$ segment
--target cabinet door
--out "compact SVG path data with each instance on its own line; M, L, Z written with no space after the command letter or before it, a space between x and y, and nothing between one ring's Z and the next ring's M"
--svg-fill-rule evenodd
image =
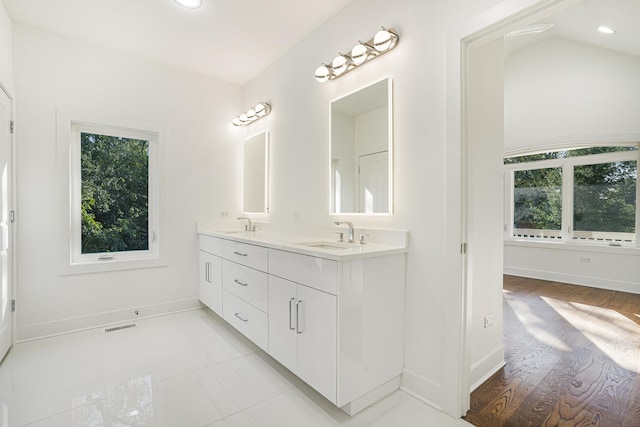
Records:
M217 314L222 316L222 263L220 258L203 251L199 251L199 300L206 305Z
M269 322L269 354L289 369L295 373L297 364L297 347L296 318L297 284L274 276L269 276L268 291L269 296L268 300Z
M298 352L297 375L325 397L335 403L337 398L337 301L336 296L301 285L298 285L297 297L298 315L300 321L297 332L298 342Z

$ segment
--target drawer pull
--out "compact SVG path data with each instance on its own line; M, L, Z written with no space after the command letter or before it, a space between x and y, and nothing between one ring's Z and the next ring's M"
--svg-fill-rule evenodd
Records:
M289 329L292 331L296 330L295 329L293 326L292 321L292 304L295 300L295 298L291 298L289 302Z
M248 322L249 319L245 317L245 316L238 312L237 312L233 315L237 318L243 322Z
M247 253L243 253L235 251L233 253L236 255L244 257L248 256L248 254Z
M249 286L248 285L248 283L244 283L240 281L237 279L235 279L234 282L239 285L245 287Z
M304 301L300 300L299 299L296 303L296 330L297 334L302 334L303 332L303 328L301 327L300 316L300 304Z

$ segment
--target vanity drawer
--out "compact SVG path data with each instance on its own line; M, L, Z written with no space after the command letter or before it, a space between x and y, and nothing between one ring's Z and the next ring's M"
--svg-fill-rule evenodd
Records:
M264 247L227 240L223 240L222 251L223 249L223 257L227 259L246 266L262 271L267 271L268 263L268 249Z
M269 273L276 276L311 287L337 296L337 285L338 277L336 261L304 255L273 249L269 249Z
M223 240L218 238L204 235L199 235L199 250L218 256L222 256L223 252Z
M223 260L223 288L263 311L268 313L268 278L267 274L257 270L227 260Z
M254 307L246 302L227 291L223 289L223 318L234 327L262 349L268 352L268 318L267 314Z

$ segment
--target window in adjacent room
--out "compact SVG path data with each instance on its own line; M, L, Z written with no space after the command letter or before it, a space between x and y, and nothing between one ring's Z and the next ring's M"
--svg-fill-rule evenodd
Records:
M505 185L506 216L511 219L511 226L507 222L505 229L507 238L561 239L565 241L579 241L632 243L637 241L638 217L638 196L637 177L639 154L638 145L622 146L592 147L505 158Z

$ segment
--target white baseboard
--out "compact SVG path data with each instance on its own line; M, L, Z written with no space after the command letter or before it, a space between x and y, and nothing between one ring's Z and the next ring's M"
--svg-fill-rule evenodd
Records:
M503 270L504 274L537 279L587 286L604 289L640 294L640 283L624 281L620 281L597 277L568 274L559 272L522 268L504 266Z
M471 367L470 378L471 388L470 393L478 387L499 370L506 365L504 358L504 346L501 345L495 349Z
M138 306L125 309L99 313L58 320L49 322L45 322L22 326L17 327L17 343L38 339L110 325L135 320L200 308L200 304L197 297L144 306ZM134 310L138 310L139 314L135 314Z
M402 390L437 410L442 412L442 386L416 373L405 369L403 372L400 388Z

